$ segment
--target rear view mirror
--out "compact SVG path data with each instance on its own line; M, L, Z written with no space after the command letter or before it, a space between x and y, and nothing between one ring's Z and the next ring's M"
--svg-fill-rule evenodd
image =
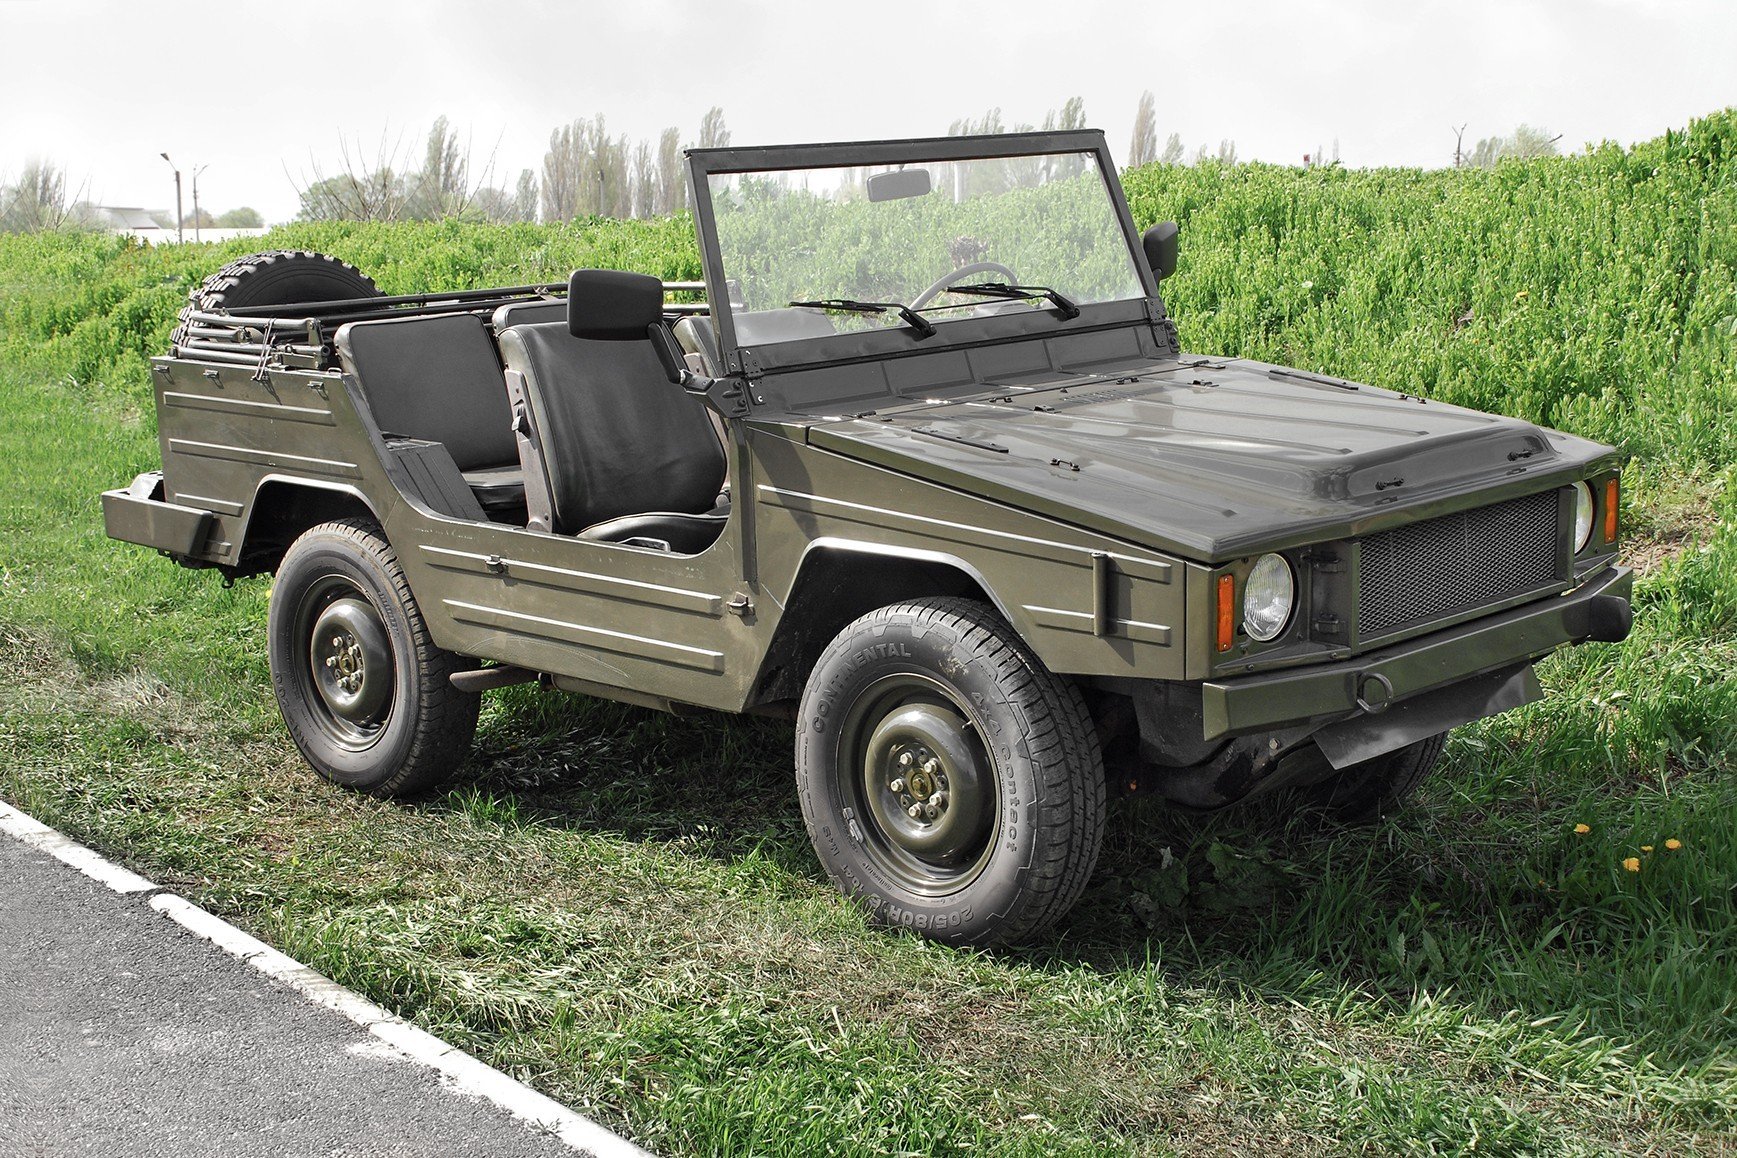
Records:
M1174 274L1177 268L1179 255L1179 226L1174 221L1165 221L1152 226L1142 236L1142 244L1146 257L1159 281Z
M898 170L872 175L866 180L867 197L870 202L882 202L922 196L931 192L933 187L930 172L926 169L917 168Z

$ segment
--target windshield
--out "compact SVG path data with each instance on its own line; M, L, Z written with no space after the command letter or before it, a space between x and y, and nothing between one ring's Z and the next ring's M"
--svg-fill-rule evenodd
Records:
M1093 152L1070 152L877 167L839 167L711 174L709 182L723 271L728 282L737 343L748 347L878 328L911 328L924 338L924 323L943 328L951 321L1014 312L1046 311L1060 319L1077 316L1081 305L1143 297L1144 290L1109 189Z

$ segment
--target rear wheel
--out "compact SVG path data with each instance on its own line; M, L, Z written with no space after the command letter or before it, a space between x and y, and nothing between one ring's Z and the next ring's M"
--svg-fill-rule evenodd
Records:
M458 658L433 644L393 552L377 525L367 520L341 520L320 525L300 536L285 554L271 593L268 632L271 675L285 725L310 766L337 784L382 796L408 795L436 784L457 768L468 751L478 718L481 697L454 689L449 678L459 667Z
M882 608L847 625L817 662L804 694L797 738L797 782L804 815L816 851L833 881L880 923L907 927L948 943L1000 943L1028 939L1069 911L1085 887L1102 845L1106 784L1094 727L1076 688L1052 674L992 609L978 602L944 597Z
M1310 786L1306 791L1311 800L1325 809L1334 820L1347 824L1371 823L1400 810L1417 787L1436 767L1444 749L1448 733L1442 732L1383 755L1341 769L1330 778Z

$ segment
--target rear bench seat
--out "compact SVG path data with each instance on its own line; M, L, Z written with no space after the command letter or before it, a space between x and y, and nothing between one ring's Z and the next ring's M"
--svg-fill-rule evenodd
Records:
M482 319L470 313L347 323L338 330L334 341L345 369L356 378L381 433L442 443L485 511L492 516L524 510L524 482L500 362Z

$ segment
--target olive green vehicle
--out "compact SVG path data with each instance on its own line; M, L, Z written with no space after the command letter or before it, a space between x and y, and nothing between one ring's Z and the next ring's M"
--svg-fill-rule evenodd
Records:
M1533 662L1563 645L1626 637L1632 573L1617 563L1617 453L1573 436L1399 392L1253 361L1182 354L1159 288L1178 260L1174 224L1138 234L1099 132L691 151L689 159L705 283L667 285L642 274L582 269L567 283L384 297L362 273L320 254L275 252L233 262L197 291L154 375L163 468L102 496L109 534L232 578L274 573L268 632L271 673L286 725L312 767L338 784L385 795L426 789L464 760L483 691L521 681L663 709L783 714L795 720L796 795L825 870L877 920L960 944L1028 939L1068 912L1094 870L1110 793L1149 792L1206 810L1286 787L1348 821L1390 811L1433 767L1448 729L1539 697Z

